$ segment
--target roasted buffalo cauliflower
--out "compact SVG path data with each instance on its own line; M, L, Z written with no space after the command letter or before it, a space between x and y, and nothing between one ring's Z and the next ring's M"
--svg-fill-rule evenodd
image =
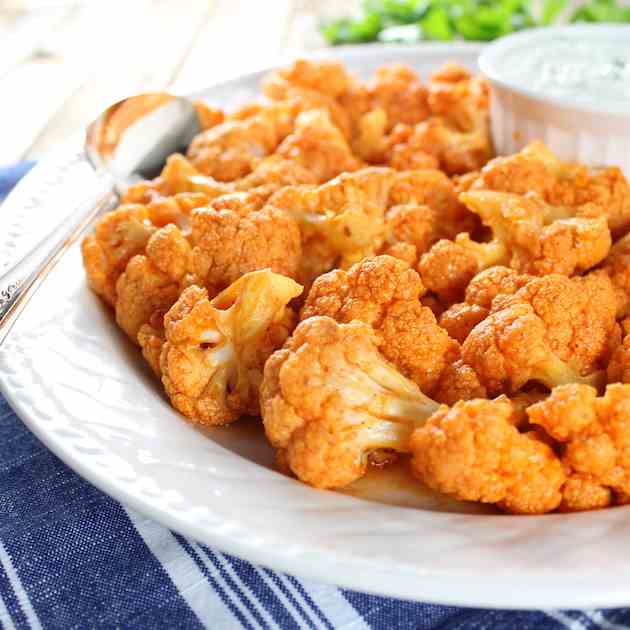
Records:
M116 282L126 267L128 262L137 254L142 253L156 228L151 221L147 206L139 204L124 204L100 218L96 224L94 234L88 235L82 243L82 254L88 282L93 291L102 297L112 306L116 304Z
M461 400L468 400L476 398L485 398L487 393L485 388L481 383L474 369L465 363L461 358L451 363L447 364L442 371L438 382L433 392L433 398L437 401L444 404L451 405Z
M118 326L139 346L149 366L162 382L174 407L193 421L209 426L227 424L246 414L260 415L281 469L318 488L338 488L359 479L370 465L379 469L397 459L428 486L458 499L483 502L515 514L586 510L630 502L630 362L630 185L618 168L595 169L560 159L541 142L533 142L517 154L493 158L487 81L455 63L446 64L424 80L403 64L383 65L366 82L354 76L339 61L302 59L265 77L261 97L229 113L195 101L202 130L183 154L171 154L157 177L129 186L116 209L100 218L81 246L89 286L113 308ZM140 113L122 108L106 126L116 136Z
M324 94L336 99L349 90L354 81L348 73L342 63L334 60L320 60L298 59L291 65L269 74L263 81L262 89L265 95L275 100L286 101L292 89L297 88L310 90Z
M461 500L495 504L505 511L518 514L539 514L555 510L562 501L562 488L566 478L562 464L552 449L532 432L522 433L515 427L517 410L508 399L490 400L475 399L456 403L452 408L444 407L433 414L425 424L413 432L409 445L412 455L412 470L417 477L430 487Z
M567 275L588 270L603 260L608 253L611 245L611 237L606 218L601 207L593 204L576 207L551 206L536 195L519 195L490 191L475 190L460 194L460 198L472 212L478 215L484 224L492 230L494 238L508 250L510 259L509 266L523 273L542 275L550 273L562 273Z
M367 84L367 93L370 105L370 110L382 109L386 116L388 131L398 124L414 125L428 118L430 112L427 100L428 92L427 87L422 84L418 76L410 67L403 64L388 64L377 68L373 77Z
M435 212L427 205L411 203L392 206L385 213L385 224L384 229L385 239L380 253L387 254L405 261L410 265L415 266L419 256L426 251L435 240L436 222Z
M206 202L211 199L234 191L234 184L230 182L221 182L209 176L203 175L187 158L180 154L173 154L168 158L159 176L153 180L142 181L128 189L123 200L139 203L147 203L152 200L184 193L204 194Z
M301 164L274 154L256 162L251 173L234 183L234 190L239 191L254 191L266 198L271 194L285 186L307 184L316 184L318 180L314 173Z
M459 358L459 345L438 325L432 312L418 301L424 290L419 275L404 262L388 256L379 256L374 258L367 258L351 267L349 271L335 270L321 276L313 284L301 314L301 320L314 316L328 316L341 323L348 323L355 320L369 324L376 333L382 354L403 374L415 382L423 392L431 397L438 385L442 374L448 366Z
M384 449L407 452L409 437L413 429L439 407L379 353L377 336L369 325L356 321L342 325L327 317L310 317L298 326L284 348L274 353L266 363L260 398L263 421L268 439L277 450L281 459L300 480L320 488L342 487L361 477L365 473L370 453Z
M316 109L325 111L330 117L335 126L339 128L348 139L352 132L353 124L352 115L340 102L341 97L349 91L354 89L356 84L354 78L349 75L340 63L328 60L302 60L296 61L293 65L270 74L263 80L263 91L267 97L273 100L290 103L296 112Z
M432 114L443 117L448 123L463 131L470 131L478 129L487 129L489 124L489 88L486 80L480 76L474 76L464 67L456 63L451 62L446 64L437 71L431 74L428 83L428 104ZM476 169L467 169L468 172Z
M494 159L484 167L472 187L481 190L492 190L518 194L536 193L551 205L569 207L577 207L591 202L600 207L608 221L609 228L615 238L625 234L630 227L630 186L619 169L612 167L590 172L584 165L562 161L541 142L533 142L519 153L509 156Z
M258 395L264 363L272 352L283 344L292 327L293 315L287 304L301 293L301 287L292 280L266 270L247 273L210 301L206 290L196 286L188 287L164 317L164 331L165 341L159 358L163 384L172 403L181 413L196 422L208 425L222 425L233 421L242 415L259 413Z
M146 245L146 255L138 254L131 259L116 283L116 321L135 343L138 333L142 325L148 323L154 313L158 312L163 316L177 300L183 288L190 283L191 255L191 246L176 225L170 224L154 232Z
M602 267L610 278L616 291L617 299L617 312L618 318L623 318L630 314L630 234L621 238L613 244L607 257L604 261Z
M607 368L607 379L609 383L614 383L618 382L626 384L630 384L630 335L626 332L621 342L613 349L611 358Z
M147 323L143 324L138 331L137 340L142 352L144 358L152 369L156 376L161 380L162 375L160 363L161 354L165 339L164 326L164 313L159 311L155 311Z
M430 250L422 255L418 264L418 270L427 289L435 293L446 306L461 299L466 288L473 277L483 270L493 266L502 265L508 263L508 251L503 243L496 240L480 243L471 239L468 233L460 233L454 240L442 239L435 243Z
M534 279L512 295L499 295L493 302L490 314L472 329L462 346L462 359L475 370L490 396L517 391L531 380L549 387L575 382L593 384L602 382L604 368L612 350L610 340L619 334L615 319L615 298L611 283L604 274L597 273L582 277L568 278L557 273Z
M520 274L514 270L503 266L494 266L483 271L472 278L465 291L464 302L454 304L441 314L439 320L440 326L446 329L450 336L462 343L476 324L483 320L489 314L492 302L497 295L513 294L534 278L526 274Z
M294 112L286 103L275 103L259 110L256 115L240 120L228 120L212 127L196 136L190 146L187 155L194 167L203 174L224 182L232 181L250 173L256 161L274 152L282 140L291 132L294 122Z
M468 131L459 130L440 117L432 117L412 128L398 130L397 138L398 142L390 147L389 165L399 170L405 170L415 167L419 155L425 161L427 156L432 157L440 169L451 175L460 174L481 168L493 155L488 126Z
M243 275L251 271L268 268L272 271L290 277L296 277L301 259L301 238L299 228L295 220L282 210L272 206L262 206L261 200L246 193L236 193L216 199L208 207L194 209L191 219L192 267L197 278L208 290L211 295L215 295Z
M630 385L616 384L608 385L604 396L598 398L596 389L588 386L571 384L554 388L550 396L526 409L531 424L542 427L549 436L561 444L562 461L567 475L567 480L562 491L563 498L561 509L571 511L600 508L619 502L625 503L630 492Z
M382 135L379 139L376 128L368 126L371 121L366 115L363 124L372 133L372 145L377 149L372 151L380 163L383 163L399 171L429 169L440 169L440 160L436 155L429 153L421 140L414 135L415 128L405 125L397 125L389 135Z
M286 187L273 195L269 201L269 205L283 210L297 221L301 231L303 253L299 278L302 284L310 284L318 276L335 267L348 267L365 257L373 254L382 245L384 236L384 216L393 175L391 170L373 167L342 175L318 187Z
M221 110L210 106L204 102L196 99L193 103L196 110L202 130L206 130L225 121L225 113Z
M401 170L416 168L419 160L433 159L435 167L439 167L450 175L466 173L479 169L494 155L489 130L488 89L485 81L478 77L472 77L468 71L456 64L447 64L429 78L427 96L428 114L422 122L401 125L393 131L388 141L389 146L386 156L387 163L394 168Z
M354 171L361 167L361 163L353 154L341 131L335 126L326 112L322 110L311 110L300 113L296 119L294 129L277 148L276 154L309 169L319 183L323 183L344 172Z
M268 203L285 211L297 221L301 229L303 250L301 281L309 285L315 277L335 267L346 268L366 257L379 253L389 253L412 263L426 246L444 234L451 234L461 226L470 225L470 215L455 198L453 185L446 176L438 171L412 171L400 173L388 168L368 167L352 173L346 173L318 187L301 186L284 188L272 196Z
M395 173L392 186L389 194L388 207L410 204L417 205L426 205L431 209L433 217L433 226L432 241L442 238L452 238L461 232L475 230L478 224L478 219L458 200L453 182L440 171L431 169L400 172Z
M476 242L466 233L458 234L454 241L442 239L420 259L419 270L427 287L447 303L458 300L474 275L490 266L505 265L525 274L542 275L553 273L569 275L588 270L602 261L610 250L611 238L606 219L600 207L590 204L576 208L551 206L535 195L523 195L481 190L472 190L460 194L460 198L492 232L492 241Z
M153 180L141 182L131 187L124 196L125 201L137 203L148 203L157 199L161 201L181 198L183 202L194 202L194 207L199 207L218 197L236 192L252 192L266 199L274 192L287 185L314 184L318 182L316 176L307 168L295 162L275 154L251 161L252 170L242 178L228 182L219 181L210 176L204 175L187 159L181 155L175 154L170 156L159 177Z

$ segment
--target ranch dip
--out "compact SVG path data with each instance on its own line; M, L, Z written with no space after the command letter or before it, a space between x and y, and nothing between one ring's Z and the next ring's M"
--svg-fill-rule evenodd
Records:
M630 114L630 28L619 36L575 27L562 29L560 33L552 31L545 35L545 29L539 29L529 37L515 38L512 45L504 47L499 54L492 55L490 74L493 78L511 86L524 89L528 92L600 108L609 108Z

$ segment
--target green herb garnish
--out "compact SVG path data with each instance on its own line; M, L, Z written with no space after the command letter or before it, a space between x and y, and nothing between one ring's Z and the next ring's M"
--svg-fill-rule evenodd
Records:
M573 22L630 22L630 6L620 6L616 0L591 0L585 3L570 16L563 16L567 8L568 0L543 0L535 5L539 8L536 17L532 8L533 0L364 0L359 14L355 17L346 17L321 23L321 32L330 44L352 44L377 41L386 42L415 43L421 41L450 41L457 39L476 41L490 41L502 36L522 29L558 23L561 18Z

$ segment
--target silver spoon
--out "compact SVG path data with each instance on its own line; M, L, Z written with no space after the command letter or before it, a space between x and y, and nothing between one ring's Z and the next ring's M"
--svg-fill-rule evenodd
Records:
M201 128L196 109L190 101L164 93L152 93L131 97L108 107L86 130L85 154L97 173L99 186L93 197L83 202L65 221L37 244L27 255L0 277L0 346L18 317L43 280L92 221L115 206L118 198L116 193L122 194L135 182L156 176L170 154L184 151Z

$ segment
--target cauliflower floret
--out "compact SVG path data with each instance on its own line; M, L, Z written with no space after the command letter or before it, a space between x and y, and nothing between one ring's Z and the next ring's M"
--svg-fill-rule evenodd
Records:
M475 190L460 194L460 199L492 230L494 238L505 245L511 254L509 266L521 272L542 275L550 273L562 273L567 275L588 270L603 260L608 253L611 245L611 238L606 218L601 208L592 204L579 207L567 207L551 206L535 195L524 196L500 192Z
M428 85L428 103L432 114L443 117L450 124L463 131L471 131L477 129L487 129L489 116L489 89L487 81L481 76L472 76L469 71L459 64L450 62L431 75Z
M464 301L453 304L440 315L439 320L439 325L445 329L451 337L462 343L464 342L471 330L489 314L489 308L484 307L476 304L470 304Z
M455 191L458 200L461 193L470 191L473 186L479 178L479 171L472 171L461 175L456 175L451 178Z
M388 207L410 204L429 206L433 213L433 229L432 240L436 241L442 238L453 238L460 233L474 230L478 224L478 219L458 200L453 183L444 173L436 170L427 169L401 172L395 172L393 184L389 193Z
M229 182L221 182L200 172L182 155L174 154L168 158L160 176L154 180L142 182L130 188L124 197L125 200L137 203L148 203L156 199L163 202L165 198L171 201L171 195L175 198L186 196L182 201L195 200L194 207L199 207L218 197L239 191L255 193L266 199L274 192L287 185L316 184L318 179L306 167L277 155L272 155L259 159L251 159L252 171L240 179Z
M439 168L450 175L460 174L479 169L492 157L493 151L487 126L470 131L462 131L449 124L442 117L434 117L416 126L405 140L391 147L390 165L400 169L409 169L414 163L414 153L428 154L438 161ZM406 161L411 157L411 162Z
M413 203L396 205L388 209L385 214L385 242L381 253L390 255L405 261L410 265L415 265L419 256L426 251L435 240L436 225L435 212L427 205L421 205Z
M432 217L432 240L439 232L437 226L448 226L461 220L461 207L454 196L452 183L440 171L420 171L400 173L386 168L370 167L351 173L346 173L318 187L287 187L272 196L268 204L281 208L296 219L300 226L303 247L302 270L299 277L303 284L309 284L319 275L335 267L347 268L356 262L380 252L387 241L387 246L395 245L408 236L411 240L403 255L409 260L417 255L417 245L423 246L429 213L424 208L418 211L417 206L429 206ZM404 219L411 219L404 228L396 223L397 211L391 210L396 205L416 206Z
M127 196L145 198L157 195L168 196L175 195L179 193L200 193L205 195L208 200L234 191L234 185L229 182L221 182L210 176L203 175L187 158L179 154L174 154L168 157L165 165L159 177L152 181L142 182L135 187L130 188L127 192Z
M141 348L143 356L157 377L161 380L162 375L161 371L160 360L163 346L165 341L164 324L164 312L154 312L151 317L148 323L143 324L138 331L137 340L138 344Z
M462 343L473 328L489 314L492 302L497 295L513 294L534 278L526 274L520 274L512 269L502 266L493 266L479 273L471 280L466 289L464 302L454 304L442 314L439 321L440 325L446 329L450 336Z
M247 272L268 268L272 271L290 277L296 277L301 259L301 238L297 223L282 210L271 206L250 208L250 194L236 193L230 196L220 198L205 208L200 208L193 211L191 220L192 264L193 271L213 296Z
M501 295L494 299L490 314L473 328L462 346L462 359L474 369L490 395L515 392L532 380L551 388L557 385L575 382L594 384L602 381L602 368L610 354L609 338L616 333L614 293L610 281L605 275L599 273L570 279L557 273L534 279L513 295Z
M446 365L441 373L439 380L433 392L433 398L437 401L448 405L452 405L461 400L467 400L486 397L486 388L481 384L477 375L473 368L466 364L460 359L458 360Z
M605 395L598 399L596 389L585 385L567 385L554 388L550 396L544 400L528 408L527 413L531 423L540 426L555 440L562 444L562 459L568 478L563 494L562 509L572 511L605 507L615 502L618 495L624 501L630 491L630 385L614 384L607 387Z
M404 262L388 256L380 256L373 258L367 258L351 267L349 271L335 270L321 276L313 284L301 314L302 320L315 316L328 316L343 324L356 320L370 325L377 334L382 354L403 374L415 382L427 395L431 395L438 385L444 370L459 357L459 345L439 327L431 310L421 305L419 298L425 291L418 274Z
M561 489L566 479L561 463L551 448L531 433L520 433L514 425L515 408L508 400L475 400L457 402L453 407L439 409L422 427L415 430L411 437L412 469L415 475L428 486L458 499L495 504L505 511L520 514L538 514L556 510L562 499Z
M423 86L418 76L410 67L403 64L388 64L377 68L374 76L368 83L366 87L371 105L370 109L381 108L386 115L388 129L392 129L398 123L414 125L426 119L430 113L427 101L427 88Z
M191 247L176 225L171 224L156 231L149 240L146 247L146 255L136 255L129 262L125 270L118 279L116 285L116 321L135 343L138 333L142 325L148 322L155 312L163 314L174 304L186 283L186 278L191 266Z
M426 161L428 157L433 159L442 170L451 175L465 173L479 169L493 156L493 150L489 131L488 92L485 80L470 75L464 68L455 64L448 64L431 77L428 87L428 103L432 117L412 128L400 128L394 131L389 141L388 163L394 168L403 170L417 167L417 160Z
M250 173L255 162L275 151L279 144L290 132L293 127L294 113L287 103L275 103L261 109L256 115L240 120L229 120L200 133L193 140L186 154L193 166L203 174L222 182L228 182L242 177Z
M455 241L443 239L434 244L431 249L422 256L418 265L418 270L427 289L435 293L444 304L450 304L461 299L462 295L472 278L482 270L493 266L506 264L508 257L508 252L504 244L497 240L485 243L479 243L470 239L468 233L457 234Z
M273 100L288 102L297 112L316 109L326 111L335 125L341 130L345 137L350 138L352 132L353 124L351 113L341 104L340 99L349 91L355 89L356 84L354 78L349 75L341 63L331 61L297 60L292 66L273 73L267 76L263 83L263 91L267 97Z
M628 232L630 228L630 184L620 169L616 167L608 167L590 174L587 185L575 187L576 205L580 205L588 203L593 203L603 208L612 234L616 238Z
M559 185L563 175L569 175L574 173L574 169L559 171L560 162L554 154L541 142L537 141L529 144L521 152L505 157L498 157L492 160L482 168L476 180L469 188L473 189L499 191L523 195L533 191L549 202L552 197L557 199L558 195L553 194L554 187ZM563 189L568 187L562 184Z
M482 170L472 188L519 194L536 193L551 205L574 207L592 203L600 207L608 221L609 228L615 238L625 233L630 227L630 186L619 169L613 167L591 172L582 164L562 161L541 142L533 142L519 153L506 157L497 158L488 163Z
M303 253L299 277L302 284L310 285L315 278L335 267L347 268L364 257L373 255L382 244L384 235L384 216L393 174L392 170L372 167L352 173L344 174L318 187L286 187L273 195L269 201L269 205L282 209L297 221L301 230Z
M307 167L274 154L263 159L256 163L252 172L248 175L234 183L235 190L242 191L248 191L253 190L267 196L287 185L316 184L318 179Z
M437 243L421 259L419 269L425 285L447 303L457 300L474 275L490 266L507 265L522 273L541 275L552 273L572 274L590 269L605 258L610 248L611 239L606 220L598 206L588 205L578 208L557 207L551 206L535 196L525 196L489 191L472 190L461 194L460 199L493 231L493 240L477 244L465 233L456 236L455 242L444 240Z
M318 60L298 59L292 65L273 72L264 79L262 87L264 95L275 100L286 100L292 89L297 87L318 92L336 98L340 96L350 88L354 81L348 73L342 63L334 60Z
M376 108L365 113L358 119L356 132L352 142L352 150L359 157L369 163L374 164L380 164L386 162L386 155L390 142L387 133L387 113L381 108ZM438 165L431 163L430 168Z
M327 317L310 317L298 326L284 348L273 354L266 364L261 391L261 408L266 434L272 445L281 453L280 457L299 479L311 485L322 488L342 487L361 477L365 473L370 453L384 448L406 453L411 430L438 408L438 404L423 394L416 384L404 377L379 353L376 336L371 327L358 321L342 325Z
M617 314L618 318L623 318L630 314L630 234L623 237L613 244L607 257L604 262L602 267L611 279L617 295Z
M164 317L165 340L160 359L162 381L172 404L184 415L196 422L208 425L221 425L234 421L243 414L259 414L258 394L264 363L274 350L283 344L292 327L293 315L287 304L301 293L302 288L291 279L265 270L246 274L212 300L208 300L207 291L197 286L188 287Z
M225 114L223 111L210 106L201 100L197 100L192 103L196 109L202 130L206 130L224 122L225 118Z
M323 183L344 172L355 171L362 165L354 156L346 140L341 132L332 122L328 114L322 110L311 110L300 113L295 122L295 128L277 148L276 154L309 169L319 183Z
M622 383L630 384L630 334L625 334L622 342L613 349L611 359L607 368L607 379L609 383L621 382Z
M437 169L441 166L438 157L418 147L416 141L412 138L415 128L407 125L397 125L388 136L384 137L380 140L380 151L379 158L381 158L382 162L397 170L401 171L421 169Z
M465 297L466 304L477 304L486 308L490 308L494 299L498 295L512 295L535 278L531 275L518 273L512 269L502 266L494 266L483 271L476 275L471 281L466 290Z
M93 291L104 298L111 306L116 303L116 282L132 257L143 252L150 237L156 229L149 219L149 212L147 206L136 204L123 204L115 210L104 215L96 224L94 234L86 237L82 244L83 260L89 284Z

